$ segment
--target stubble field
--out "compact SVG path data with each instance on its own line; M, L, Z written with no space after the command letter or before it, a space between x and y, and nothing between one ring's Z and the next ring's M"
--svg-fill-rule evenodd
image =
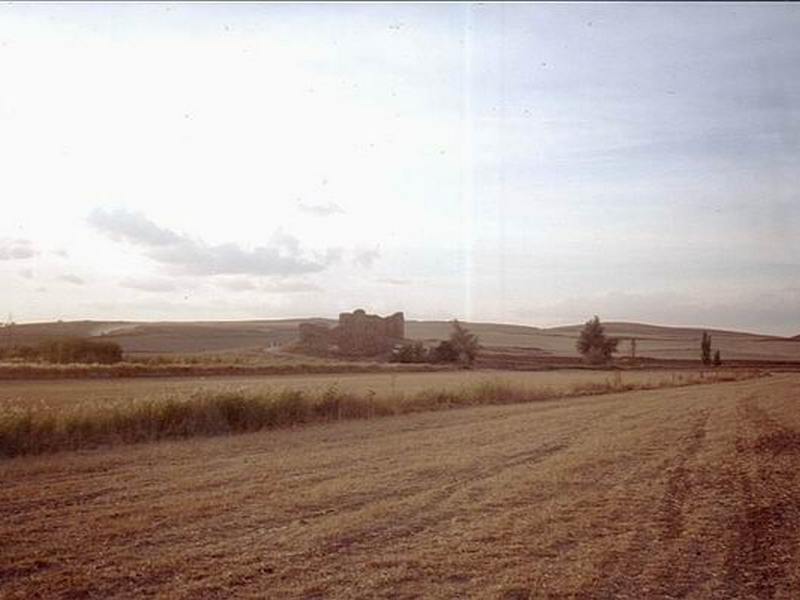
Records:
M795 470L800 451L800 410L795 399L799 376L786 374L746 381L606 395L520 405L488 406L238 435L4 460L0 471L0 598L157 596L161 597L436 598L796 598L800 592L800 482Z

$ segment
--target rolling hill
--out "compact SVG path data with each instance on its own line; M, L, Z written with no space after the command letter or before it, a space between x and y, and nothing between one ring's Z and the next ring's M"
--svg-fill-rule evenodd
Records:
M20 324L0 329L0 346L15 344L32 344L53 336L96 336L119 343L127 353L144 355L149 354L261 351L296 341L299 323L310 321L332 325L336 322L331 319L286 319L278 320L163 322L99 321L78 321ZM524 351L529 355L556 357L576 357L575 342L582 325L542 328L518 325L487 323L466 323L485 347L492 349L504 348ZM640 323L610 322L604 324L609 335L621 338L619 355L630 354L630 338L637 339L637 356L663 359L695 359L699 352L699 342L703 329L697 328L660 326ZM719 348L724 359L800 361L800 343L794 338L710 329L714 349ZM405 333L409 339L432 341L448 338L451 326L448 321L429 321L407 320Z

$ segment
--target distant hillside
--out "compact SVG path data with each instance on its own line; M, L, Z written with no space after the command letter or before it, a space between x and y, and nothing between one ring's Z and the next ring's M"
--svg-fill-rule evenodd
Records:
M713 347L720 350L724 359L800 360L800 345L790 338L731 331L696 328L662 326L638 323L618 322L603 323L608 335L620 338L619 355L627 355L630 351L630 338L636 338L637 356L670 359L693 359L699 356L699 345L703 330L711 334ZM468 323L468 327L478 335L485 346L508 346L538 349L541 353L552 356L578 356L575 343L583 324L549 328L540 328L502 324ZM408 321L406 330L408 337L415 339L441 339L449 334L450 326L448 322L421 321Z
M119 343L127 353L157 354L162 353L183 353L239 351L264 348L287 343L296 340L298 324L309 320L294 320L167 322L130 322L84 321L49 323L20 324L0 330L0 345L21 344L34 344L44 339L57 336L100 336L105 339ZM335 323L322 319L309 319L313 321Z
M138 354L224 352L260 350L293 342L297 339L298 324L310 321L332 325L336 322L331 319L287 319L277 320L169 322L82 321L21 324L0 329L0 345L32 344L52 336L99 336L119 343L126 352ZM625 355L630 352L630 337L637 339L637 355L664 359L695 359L699 354L699 344L703 328L669 327L638 323L609 322L604 324L609 335L622 338L618 354ZM466 323L486 347L528 349L544 356L576 356L575 342L582 325L547 328L491 323ZM719 348L724 359L800 360L800 336L790 338L739 332L708 329L711 334L714 348ZM450 322L408 320L406 324L406 336L411 339L434 341L448 338L451 328Z
M669 338L693 336L699 337L705 331L712 335L723 336L733 336L739 338L775 339L784 340L785 338L760 334L722 330L707 328L696 328L663 326L631 322L604 322L603 324L607 332L611 335L622 337L663 338ZM577 335L582 328L584 324L574 325L551 328L546 331L561 332Z

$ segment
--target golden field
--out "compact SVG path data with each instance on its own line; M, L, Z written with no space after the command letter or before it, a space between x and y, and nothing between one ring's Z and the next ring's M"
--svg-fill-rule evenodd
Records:
M455 389L465 386L500 380L506 383L528 388L547 388L564 391L583 384L599 384L618 381L622 384L643 385L666 385L697 377L713 377L715 370L633 370L625 372L581 369L575 370L564 369L548 371L452 370L440 372L418 372L332 373L292 375L149 378L39 381L35 380L14 380L0 383L0 406L27 406L87 403L124 403L145 397L156 399L205 391L219 392L236 390L256 393L276 389L296 389L320 391L334 386L343 391L358 393L374 392L381 395L414 393L428 389Z
M157 382L133 379L124 383L75 381L10 383L0 393L0 458L29 454L200 436L240 433L346 419L362 419L488 404L507 404L550 400L567 397L745 379L760 376L761 372L738 369L733 371L715 370L694 372L596 371L504 374L500 372L385 373L378 375L284 377L237 379L238 386L221 377L211 381L183 379Z
M353 420L253 433L0 460L0 598L117 597L458 598L796 598L800 592L800 486L796 466L800 450L800 411L796 402L797 374L779 374L750 380L506 405L481 406L357 421Z

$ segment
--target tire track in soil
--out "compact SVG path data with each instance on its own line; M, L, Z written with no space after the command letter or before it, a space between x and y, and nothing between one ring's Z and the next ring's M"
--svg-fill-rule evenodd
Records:
M687 440L685 449L679 456L669 475L665 493L662 499L659 511L663 517L663 530L658 539L668 542L680 537L683 531L684 521L684 505L691 494L692 484L686 464L689 460L697 455L703 444L706 436L706 426L709 416L708 409L702 411L694 425L692 431Z
M461 474L455 480L440 485L429 491L430 495L422 504L414 504L414 514L395 515L387 526L378 526L373 521L368 527L343 534L338 534L326 540L321 540L316 548L311 548L293 557L303 565L303 569L316 569L332 555L341 557L369 553L371 548L388 546L423 533L433 527L449 521L458 511L458 507L443 508L444 504L469 487L496 478L508 469L541 462L570 445L565 441L555 441L533 449L507 455L491 464L479 466L469 475ZM321 598L325 596L316 596L313 589L306 589L303 594L308 598ZM408 494L408 498L419 496L420 492Z
M623 590L638 587L634 584L642 575L647 565L646 558L652 554L652 544L671 545L681 536L684 521L683 508L691 492L690 470L685 466L701 449L706 436L706 426L710 413L709 409L702 409L694 421L689 433L676 441L676 446L682 449L676 457L662 461L656 472L669 472L662 498L656 510L645 518L652 522L639 522L635 536L622 553L611 554L599 564L598 571L601 577L586 583L574 597L583 599L614 599L619 597ZM679 579L676 575L677 564L671 564L669 572L664 572L657 582L661 589L673 587ZM675 597L681 597L681 592L674 592Z
M401 519L396 516L392 521L402 524L376 529L373 525L364 531L358 531L343 535L339 534L323 542L313 554L320 555L365 550L377 543L383 546L419 534L432 527L448 520L458 512L457 506L448 511L439 510L441 506L461 492L502 475L506 471L520 466L538 463L567 448L579 438L592 430L592 425L588 423L565 436L557 438L544 445L505 455L489 463L475 466L468 472L459 472L450 482L442 484L434 484L434 488L415 488L411 490L392 490L391 497L394 501L400 498L410 499L427 492L431 495L422 505L414 508L414 514ZM347 506L345 512L356 510L375 502L377 498L371 498L369 502L363 502L356 506ZM339 517L343 514L340 507L319 515Z
M800 497L796 467L800 454L800 433L783 426L753 402L756 398L745 398L739 406L741 432L736 441L736 467L732 479L740 497L740 510L731 520L729 525L733 535L725 559L725 586L728 597L767 599L791 596L779 587L792 573L797 561L798 539L800 532Z
M460 476L454 481L439 486L423 504L414 506L414 517L394 520L401 524L378 529L370 528L352 535L338 536L323 546L325 553L333 552L337 553L353 550L359 546L369 547L376 542L385 545L420 533L433 526L451 518L457 510L457 507L444 513L439 507L460 492L470 486L495 478L508 469L530 463L538 462L565 448L568 444L556 442L530 451L519 452L505 457L500 463L477 468L474 473L467 477ZM409 496L417 496L418 492Z

